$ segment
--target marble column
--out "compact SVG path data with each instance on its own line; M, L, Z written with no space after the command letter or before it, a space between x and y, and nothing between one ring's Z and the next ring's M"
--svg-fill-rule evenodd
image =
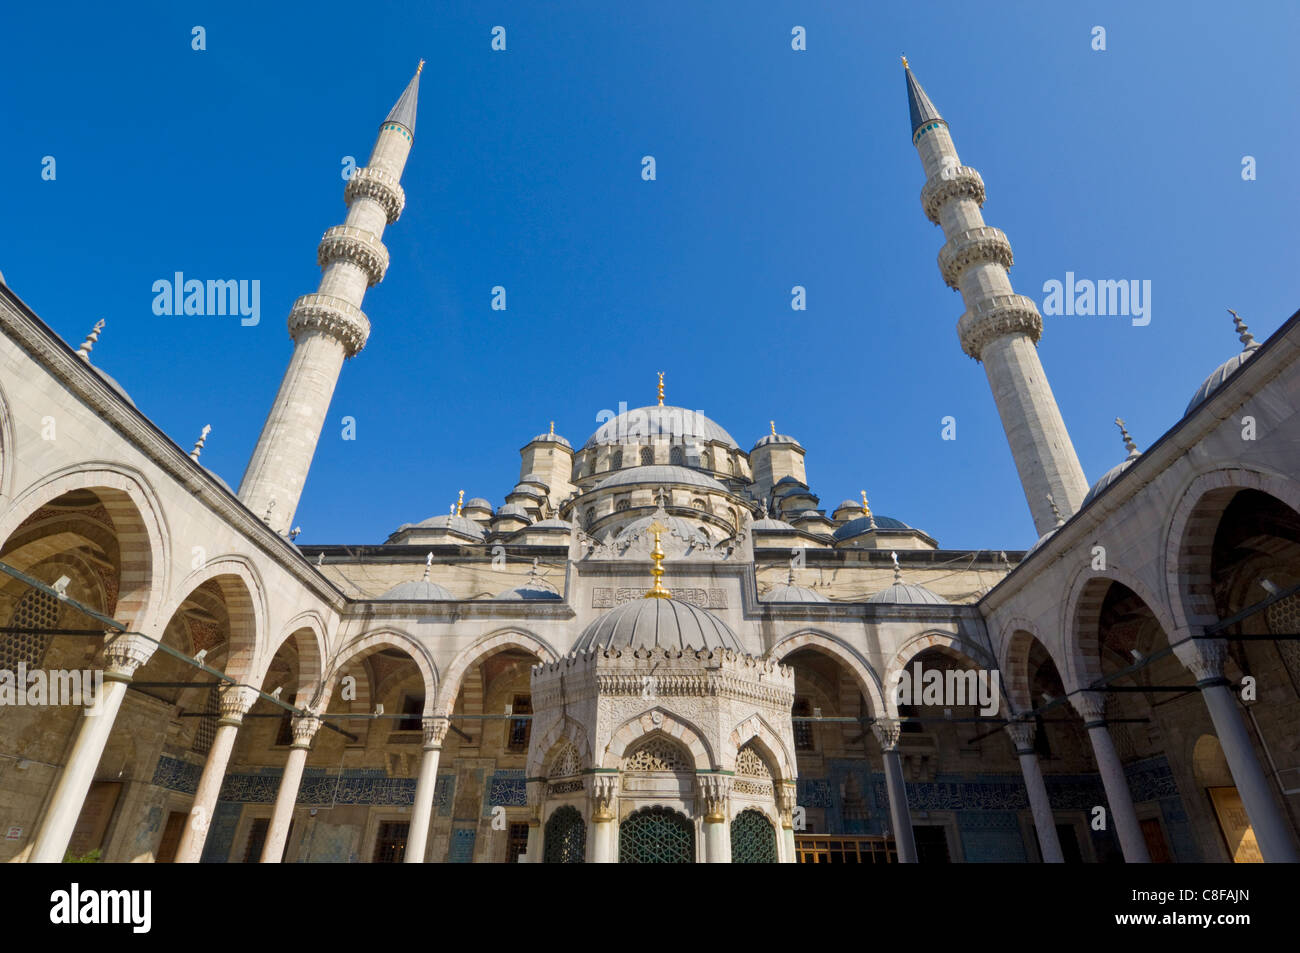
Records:
M1226 641L1217 639L1198 639L1178 645L1174 653L1194 675L1212 720L1215 730L1265 862L1300 862L1292 832L1278 805L1267 777L1257 757L1251 737L1239 711L1236 697L1224 675L1223 665L1227 655Z
M37 833L28 862L51 863L62 862L100 760L133 675L137 669L147 663L158 645L143 636L123 634L115 637L104 648L104 681L100 696L86 709L77 729L77 736L67 764L60 776L49 807Z
M774 781L774 792L781 823L781 852L780 863L796 863L798 859L795 841L795 811L797 798L795 781Z
M436 788L437 776L441 745L449 728L449 721L446 717L423 718L423 748L403 863L424 863L426 854L429 830L431 826L433 801Z
M732 779L728 776L712 774L697 774L698 803L704 807L703 830L705 863L731 863L728 816L728 808Z
M183 832L176 856L176 863L196 863L200 861L204 845L218 799L229 759L243 718L259 696L257 690L247 685L227 685L219 690L219 716L216 732L201 775L190 812L190 819Z
M901 723L893 719L876 719L872 727L882 749L891 819L898 857L901 863L917 863L917 855L901 761L897 748L901 734Z
M1093 691L1082 691L1071 695L1071 702L1083 719L1091 742L1108 803L1110 818L1114 825L1125 861L1131 863L1150 863L1150 857L1136 813L1125 773L1115 748L1104 718L1104 695Z
M1064 861L1052 809L1033 744L1036 725L1029 721L1012 721L1005 726L1015 748L1022 769L1043 863L1063 863Z
M617 819L615 810L619 776L612 774L590 775L590 792L592 804L591 821L588 834L591 839L589 858L591 863L617 863Z
M282 861L306 759L313 739L321 724L320 719L314 715L302 716L294 715L291 722L294 740L289 751L260 860L261 863L278 863Z

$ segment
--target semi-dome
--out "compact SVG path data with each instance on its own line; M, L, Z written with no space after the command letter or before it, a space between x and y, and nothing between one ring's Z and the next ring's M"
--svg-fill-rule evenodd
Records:
M885 516L873 516L870 520L864 516L860 516L843 524L835 530L833 535L836 540L843 540L855 537L877 529L892 530L909 530L913 528L901 520Z
M416 601L431 600L454 600L453 595L445 588L426 579L402 582L379 597L382 600L412 600Z
M604 445L637 442L641 437L668 436L684 442L718 441L738 450L739 446L726 430L699 412L673 406L648 406L624 412L605 422L586 442L584 449Z
M1247 326L1235 312L1229 309L1234 318L1234 322L1243 349L1219 366L1205 379L1189 401L1185 411L1185 416L1205 401L1216 391L1259 349L1260 345L1248 331Z
M677 484L701 488L725 494L730 492L722 483L702 472L675 465L650 465L621 469L602 480L592 489L596 490L640 484Z
M670 598L640 598L625 603L601 615L584 629L573 647L577 650L600 648L636 649L641 648L704 649L727 649L743 651L739 638L725 623L710 613L693 605Z
M900 582L896 582L888 588L869 597L868 603L950 605L947 600L926 588L919 585Z
M659 517L660 524L666 527L669 535L675 534L679 538L689 539L698 537L705 545L710 542L709 534L701 527L683 518L674 516ZM626 542L638 534L647 532L656 519L655 514L634 520L618 533L615 541Z
M448 515L442 515L427 519L417 524L413 528L426 529L442 529L464 535L473 539L480 540L485 536L485 530L478 524L464 516ZM412 528L405 526L401 529Z

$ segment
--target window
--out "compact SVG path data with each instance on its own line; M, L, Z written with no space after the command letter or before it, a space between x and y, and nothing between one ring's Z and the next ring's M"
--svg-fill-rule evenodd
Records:
M898 863L896 845L892 838L873 836L841 836L833 837L795 834L795 841L798 863Z
M373 856L372 863L399 863L403 861L409 829L409 822L381 822Z
M703 511L707 508L705 501L702 499L697 498L692 500L691 506L695 509Z
M654 448L647 446L640 449L640 462L642 466L649 466L655 463Z
M813 730L813 723L805 721L794 721L793 730L796 751L814 751ZM812 717L812 707L808 697L796 696L791 714L797 717Z
M620 469L623 465L623 452L621 448L613 452L610 457L610 469Z
M508 830L507 863L517 863L520 856L526 853L529 825L525 822L522 823L510 823Z
M618 511L624 511L629 509L630 505L630 498L625 496L620 498L616 501L615 510Z
M673 446L670 450L670 464L677 466L685 466L685 452L683 447L679 446Z
M509 723L507 743L507 750L513 752L526 752L529 744L531 724L531 718L512 718ZM519 694L514 696L512 704L512 713L516 715L532 715L531 695L525 694Z
M424 704L424 696L414 696L404 695L401 713L404 717L398 721L396 731L422 731L422 715Z
M709 451L705 451L701 457L701 467L707 470L711 470L713 465L712 460L712 456Z
M28 669L40 668L47 652L51 637L46 631L58 626L61 606L55 597L41 590L33 590L26 593L16 605L9 626L27 630L20 633L5 635L0 641L0 669L15 672L20 663L25 663Z

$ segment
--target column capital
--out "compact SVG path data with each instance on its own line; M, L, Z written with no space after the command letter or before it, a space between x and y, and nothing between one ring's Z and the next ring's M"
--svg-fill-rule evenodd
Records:
M1199 686L1204 687L1203 683L1213 684L1224 682L1224 665L1228 655L1228 645L1224 639L1197 638L1184 641L1174 647L1174 654L1178 659L1195 677Z
M444 716L422 718L423 746L425 750L440 749L450 727L450 721Z
M1087 728L1099 726L1105 727L1105 697L1103 693L1089 690L1074 693L1070 697L1070 702L1083 719Z
M775 800L783 829L793 829L793 812L797 802L797 786L793 780L783 780L774 782L774 790Z
M726 820L727 802L732 788L733 778L727 775L711 774L696 774L698 796L705 807L705 823L719 823Z
M617 774L609 773L589 775L589 795L592 800L592 822L599 823L613 821L615 817L612 809L614 801L617 795L619 778Z
M250 686L237 684L223 686L219 691L218 706L220 714L218 725L227 724L238 726L242 723L242 719L256 701L259 695L258 691Z
M291 719L291 727L294 740L291 747L308 749L322 723L317 714L309 713L305 715L294 715Z
M1012 741L1018 755L1030 755L1034 754L1033 744L1036 733L1036 724L1031 721L1022 720L1010 722L1004 727Z
M878 718L872 724L872 729L882 749L887 752L896 750L901 736L901 723L898 719L886 718Z
M121 633L105 644L104 651L105 679L111 681L120 681L129 682L137 669L146 664L155 652L158 643L138 634Z

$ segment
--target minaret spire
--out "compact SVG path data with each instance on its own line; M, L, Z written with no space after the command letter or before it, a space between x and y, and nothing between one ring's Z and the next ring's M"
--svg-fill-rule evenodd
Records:
M1080 508L1089 489L1035 347L1042 333L1042 320L1034 300L1014 292L1007 271L1014 261L1006 234L985 224L980 210L985 200L985 186L978 172L961 164L947 124L904 60L913 142L928 178L920 194L926 217L942 227L947 240L937 259L944 281L962 295L966 310L956 325L963 351L983 364L1039 535L1056 527L1058 518L1047 501L1049 494L1067 518Z
M356 169L344 189L348 212L344 225L328 228L318 248L318 260L323 272L317 292L296 299L287 323L294 346L293 355L240 486L239 497L255 513L267 512L266 521L281 534L291 526L343 362L359 353L368 338L371 323L360 307L367 288L383 280L390 257L381 239L384 228L398 220L406 200L400 180L413 140L421 64L381 126L367 166Z

